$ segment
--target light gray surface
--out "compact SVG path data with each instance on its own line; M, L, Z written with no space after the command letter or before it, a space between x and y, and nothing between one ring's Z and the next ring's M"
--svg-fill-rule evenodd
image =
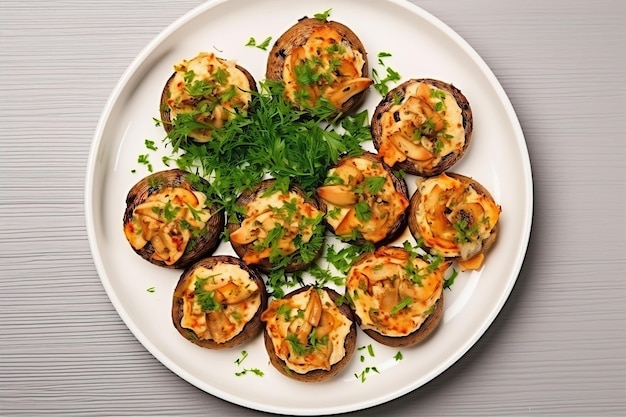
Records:
M427 385L390 403L365 410L353 415L506 416L546 415L615 416L626 414L625 268L626 264L626 9L624 0L585 1L413 0L418 5L444 21L468 41L487 62L507 92L522 124L530 153L535 185L534 223L526 261L512 295L494 324L462 360ZM109 301L98 278L87 243L83 203L84 174L93 133L104 104L126 67L154 36L201 1L32 1L0 2L0 415L210 415L249 416L262 414L212 397L181 379L152 357L126 328Z

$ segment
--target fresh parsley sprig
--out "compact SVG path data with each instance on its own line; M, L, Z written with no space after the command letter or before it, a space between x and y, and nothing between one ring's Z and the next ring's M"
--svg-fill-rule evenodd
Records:
M260 83L259 93L252 93L252 101L247 114L238 113L220 129L213 130L210 142L197 143L187 137L193 129L201 128L203 124L194 119L193 114L179 115L173 122L173 129L164 140L171 148L173 156L167 162L175 161L178 168L195 173L211 181L210 199L229 213L234 212L234 199L244 190L252 187L260 182L266 173L279 180L298 183L306 192L311 193L321 184L330 166L343 155L357 155L363 152L360 144L371 139L366 111L345 118L336 124L326 122L329 113L325 112L317 117L311 117L311 113L295 109L284 97L282 83L268 80Z

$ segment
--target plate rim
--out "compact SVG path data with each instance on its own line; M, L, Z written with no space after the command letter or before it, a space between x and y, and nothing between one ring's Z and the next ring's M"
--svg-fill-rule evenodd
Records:
M490 67L471 45L447 24L426 10L406 0L385 0L427 21L461 48L478 67L493 88L503 106L515 135L517 146L522 154L521 163L526 185L523 233L515 263L511 270L512 277L488 315L482 319L483 325L473 331L472 336L465 341L447 361L421 377L419 385L409 385L372 400L349 404L343 407L331 406L305 410L289 407L283 408L267 407L241 397L233 395L215 386L210 390L205 389L206 383L188 372L165 356L131 319L123 306L108 278L104 264L100 254L93 217L94 185L98 155L101 149L103 133L115 104L136 72L159 46L178 29L196 17L219 5L234 0L210 0L193 8L176 19L149 41L133 59L119 78L109 96L101 113L91 142L84 185L84 212L90 252L101 283L114 308L125 325L148 352L171 371L184 380L205 392L237 405L255 410L281 414L306 415L324 415L362 410L394 400L418 389L440 375L455 364L472 348L491 326L508 300L517 282L527 254L533 222L534 184L527 144L519 119L507 94Z

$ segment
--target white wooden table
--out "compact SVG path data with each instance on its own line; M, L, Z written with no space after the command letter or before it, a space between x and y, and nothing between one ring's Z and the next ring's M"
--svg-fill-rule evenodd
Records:
M511 297L490 329L460 361L422 388L389 403L358 412L353 415L504 416L626 416L626 222L626 3L622 0L536 0L514 1L482 0L412 0L456 30L487 62L509 95L525 133L534 175L535 215L527 257ZM202 1L47 1L0 2L0 415L211 415L248 416L262 414L221 400L190 385L151 356L126 328L107 297L96 272L88 246L84 214L84 176L94 130L106 100L126 67L155 35Z

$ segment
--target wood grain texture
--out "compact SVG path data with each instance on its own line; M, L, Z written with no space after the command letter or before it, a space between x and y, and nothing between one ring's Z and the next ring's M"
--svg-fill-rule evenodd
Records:
M621 0L587 1L413 0L417 4L447 23L472 45L492 69L509 96L522 125L530 153L535 185L535 215L529 250L516 287L497 320L464 358L427 385L390 403L348 415L511 416L618 416L626 414L626 297L626 48L625 3ZM87 157L98 118L107 99L126 67L154 36L201 1L48 1L0 2L0 390L0 415L206 415L251 416L263 414L236 406L202 392L173 374L143 348L121 321L102 288L89 251L84 218L83 193Z

